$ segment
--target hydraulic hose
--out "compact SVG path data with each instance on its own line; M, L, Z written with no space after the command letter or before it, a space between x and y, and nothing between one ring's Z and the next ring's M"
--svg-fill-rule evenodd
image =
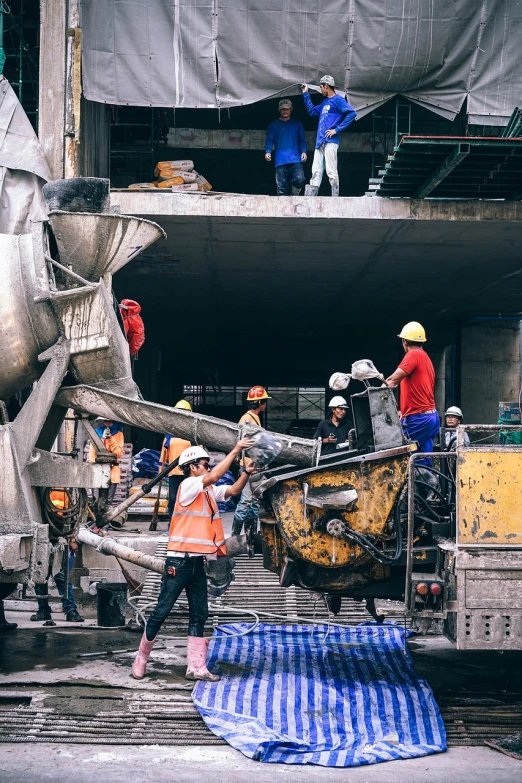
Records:
M53 488L48 488L43 489L42 496L42 507L44 519L57 537L71 538L73 536L77 521L82 517L87 504L87 497L85 489ZM52 492L59 492L64 494L64 507L60 508L55 504L51 498Z

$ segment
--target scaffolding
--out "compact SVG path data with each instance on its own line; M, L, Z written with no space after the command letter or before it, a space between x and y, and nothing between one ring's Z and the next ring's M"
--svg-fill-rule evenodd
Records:
M38 123L39 42L40 30L39 4L38 0L18 0L9 4L4 0L0 0L0 72L7 78L35 129Z

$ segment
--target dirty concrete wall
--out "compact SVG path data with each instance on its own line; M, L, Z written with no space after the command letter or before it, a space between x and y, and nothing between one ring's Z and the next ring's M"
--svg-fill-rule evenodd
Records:
M498 401L509 401L518 399L520 388L520 364L521 360L520 339L520 322L516 320L489 321L485 320L470 323L461 327L460 393L460 402L467 423L481 423L494 424L498 421Z

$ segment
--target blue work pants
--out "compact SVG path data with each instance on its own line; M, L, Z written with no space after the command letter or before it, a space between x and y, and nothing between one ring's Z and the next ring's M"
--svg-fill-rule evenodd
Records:
M433 451L434 440L438 437L440 429L440 419L436 411L430 411L432 412L415 414L403 417L402 422L403 430L406 436L417 443L421 453ZM425 457L427 458L414 460L417 466L432 466L432 457Z
M278 196L283 196L298 195L305 183L305 177L302 163L289 163L275 167L275 176ZM292 193L292 189L295 189L296 193Z
M259 512L260 508L259 501L253 497L252 489L248 481L241 494L240 500L236 508L232 526L232 535L241 535L243 526L246 534L251 528L255 534L258 528Z
M65 596L65 574L62 568L58 573L53 576L57 588L60 595L64 614L67 615L73 611L77 611L77 606L75 602L71 580L69 577L67 596ZM37 597L39 609L45 610L48 606L48 584L35 584L35 594ZM69 576L74 564L75 554L73 551L69 551Z
M167 558L162 578L159 598L156 606L149 617L146 627L146 636L149 641L155 639L162 625L172 610L183 589L185 590L189 607L189 623L188 632L189 636L203 637L205 624L208 618L208 605L207 582L203 556L187 557L169 556ZM176 572L169 575L169 570Z

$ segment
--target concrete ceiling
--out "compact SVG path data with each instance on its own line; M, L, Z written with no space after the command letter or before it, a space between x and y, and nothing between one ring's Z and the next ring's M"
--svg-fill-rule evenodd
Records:
M217 364L231 373L255 360L261 366L302 367L312 354L317 374L346 367L348 361L366 356L396 363L398 356L397 333L404 322L418 319L426 326L432 351L448 345L454 325L471 317L516 313L522 310L522 205L518 202L431 202L373 198L351 199L306 199L224 196L203 197L186 195L118 192L112 195L123 213L140 215L159 222L168 235L119 272L115 279L117 294L140 300L146 325L166 347L176 342L176 353L190 361L196 345L204 344Z

